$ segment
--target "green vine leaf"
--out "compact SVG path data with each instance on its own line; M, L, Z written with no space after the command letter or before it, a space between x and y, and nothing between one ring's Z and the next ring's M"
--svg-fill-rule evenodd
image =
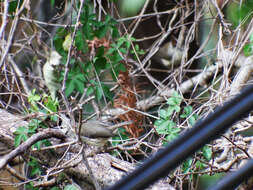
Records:
M15 147L19 146L20 144L28 139L28 131L29 131L28 127L22 126L23 127L18 127L16 131L14 133L15 137L14 142Z

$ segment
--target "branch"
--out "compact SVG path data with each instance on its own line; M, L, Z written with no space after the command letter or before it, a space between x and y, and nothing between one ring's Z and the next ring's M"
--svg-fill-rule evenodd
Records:
M65 139L67 137L59 130L51 129L47 129L43 131L33 135L26 141L19 146L8 154L4 156L0 159L0 170L2 170L5 165L17 156L23 153L28 149L34 144L38 141L49 138L53 137L61 139Z
M4 3L4 12L2 18L2 24L0 30L0 41L2 39L6 25L7 25L7 19L8 21L7 16L8 12L9 4L8 0L5 0Z

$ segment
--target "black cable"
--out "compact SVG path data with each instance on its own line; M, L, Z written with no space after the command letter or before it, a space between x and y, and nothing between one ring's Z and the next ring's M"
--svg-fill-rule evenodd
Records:
M251 85L246 88L237 96L223 105L223 106L218 108L206 118L197 122L193 128L189 130L184 133L178 138L145 162L145 163L133 172L127 176L122 179L111 187L107 188L107 190L142 190L150 185L160 178L165 176L174 169L182 162L207 143L214 139L218 137L218 135L224 133L227 128L240 119L248 113L253 109L253 85Z
M247 164L238 170L238 171L231 173L225 177L220 181L219 180L218 184L215 186L207 189L210 190L230 190L234 189L251 176L253 175L253 161L252 159L245 163Z

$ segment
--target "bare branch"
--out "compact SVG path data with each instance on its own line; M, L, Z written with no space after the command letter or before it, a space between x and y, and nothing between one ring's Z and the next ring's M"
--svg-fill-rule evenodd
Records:
M26 141L20 145L15 149L8 154L0 158L0 170L9 162L17 156L24 153L26 151L35 143L38 141L49 138L53 137L61 139L65 139L67 137L59 130L51 129L47 129L43 131L33 135Z

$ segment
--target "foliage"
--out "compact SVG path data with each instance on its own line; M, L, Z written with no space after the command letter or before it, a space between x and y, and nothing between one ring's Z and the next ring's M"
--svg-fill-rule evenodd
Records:
M253 54L253 34L250 35L250 40L249 38L250 42L245 45L243 49L244 54L245 56L249 56Z
M36 158L32 157L29 158L31 159L28 163L28 167L29 165L32 169L30 174L32 177L36 175L41 175L41 171L42 172L39 164Z
M167 105L168 105L167 109L160 109L159 112L160 119L156 120L155 122L156 130L158 134L163 136L163 139L164 145L178 137L181 131L181 130L173 120L174 116L178 118L178 115L181 119L185 119L189 125L189 126L193 126L197 120L198 116L195 112L194 114L192 106L184 106L182 111L182 107L180 107L182 103L182 99L181 95L174 91L171 96L167 101ZM182 168L183 173L191 172L192 170L193 159L191 158L189 159L188 159L183 163ZM205 146L201 149L200 153L201 152L205 160L209 161L211 158L212 153L211 149L207 146ZM204 169L205 165L203 164L199 161L198 160L195 164L197 169L199 170Z
M34 187L34 183L32 182L31 182L25 185L26 190L27 189L32 190L39 190L39 188L38 187Z
M167 109L161 109L159 112L160 119L156 120L155 123L157 133L161 135L165 135L165 139L164 143L170 142L178 136L181 130L178 126L177 128L175 123L172 118L174 113L179 114L181 110L180 106L182 101L182 97L176 92L174 91L171 96L167 101L167 105L168 105ZM190 106L185 106L183 110L185 111L181 114L180 113L180 118L183 118L187 120L191 126L196 122L197 116L196 114L192 114L192 107Z
M239 2L233 2L229 5L227 10L228 18L233 24L234 28L240 25L243 29L249 22L252 18L253 2L253 1L249 0L245 0L247 1L243 1L241 5L239 5ZM243 48L243 52L245 56L249 56L252 55L253 51L253 34L251 34L249 41Z
M98 21L95 14L91 11L89 6L85 5L80 17L80 22L81 26L77 29L74 41L74 51L77 57L70 59L70 65L66 83L66 96L69 96L75 92L79 92L81 94L85 93L89 96L93 94L96 96L96 100L99 101L104 97L112 100L113 95L110 90L110 86L101 81L101 76L105 70L110 70L111 76L115 81L120 71L125 71L126 69L122 62L123 58L122 56L128 53L132 42L134 41L134 37L130 39L126 36L120 37L116 25L116 21L107 15L103 21ZM54 38L54 44L58 52L62 55L64 64L66 63L67 57L66 51L68 51L71 40L71 33L74 29L73 27L69 32L60 28ZM140 49L138 45L134 45L138 54L143 54L144 52ZM111 42L105 39L106 35L110 35L114 41ZM87 59L87 53L92 53L92 52L96 53L93 56ZM61 79L63 81L63 71Z
M40 113L44 115L46 115L41 117L41 119L31 119L28 125L29 126L24 126L18 127L16 131L14 132L15 138L14 143L16 147L20 145L21 143L25 141L39 130L39 128L47 128L47 126L44 121L48 118L52 121L57 121L57 117L53 114L51 113L54 113L58 111L58 104L57 100L52 100L52 98L44 94L42 98L40 95L36 94L36 90L34 89L31 94L28 98L28 102L29 102L31 106L30 110L28 110L28 113ZM40 148L42 144L46 145L50 145L50 142L47 140L41 140L34 144L33 147L40 149ZM44 108L40 108L39 104L42 103ZM42 102L39 101L41 100Z
M244 0L240 6L239 2L232 2L228 7L227 11L228 19L232 22L234 27L236 27L242 24L244 26L249 22L252 17L253 3L253 1L251 0L246 0L245 2Z
M19 6L20 8L20 6L23 1L18 2L20 1L18 0L14 0L9 2L8 13L13 14L11 13L15 13L15 11L16 11Z
M95 95L97 102L99 102L105 98L111 101L113 100L113 95L108 84L104 83L102 77L103 73L107 70L110 74L112 79L116 80L121 70L126 72L126 68L123 59L127 54L131 54L135 59L136 56L144 54L137 44L133 44L136 40L127 36L120 37L117 26L117 22L108 15L101 21L97 20L97 15L93 13L89 4L85 4L80 17L80 27L78 27L73 41L71 54L72 54L69 64L69 69L66 81L66 89L65 93L67 97L77 94L88 96ZM38 118L31 119L28 125L19 127L15 132L15 146L19 146L23 142L36 133L42 128L47 128L47 121L56 122L58 119L55 113L58 112L59 106L59 102L46 94L40 96L34 88L28 98L30 108L26 110L28 114L43 115ZM56 51L61 55L63 68L67 61L68 52L70 48L73 37L74 27L67 29L59 28L53 40ZM34 158L30 157L28 164L32 170L31 174L32 176L41 175L42 169L41 171L40 163ZM50 145L50 142L46 140L41 140L34 144L33 147L39 150L42 146L46 146ZM119 129L121 136L125 139L129 138L125 134L124 129ZM25 186L29 189L36 189L31 182ZM61 70L60 79L63 83L64 77L64 70ZM76 189L76 186L68 185L63 189ZM54 6L55 0L50 1L51 6ZM107 40L107 36L111 36L111 41Z
M114 137L112 137L112 146L116 146L120 144L126 140L129 139L129 138L125 129L123 128L119 128L117 129L118 135ZM117 156L117 153L116 154Z
M48 119L52 121L56 121L58 119L57 118L54 113L58 111L58 104L57 100L52 100L51 96L43 95L42 97L36 93L36 90L34 89L31 94L28 98L28 102L29 102L31 107L28 111L28 113L33 114L40 113L44 115L39 119L35 118L30 120L28 126L22 126L18 127L14 133L15 136L14 143L16 147L33 135L37 133L40 128L47 128L47 125L45 124L45 120ZM30 156L30 160L28 161L28 165L31 169L31 174L30 172L31 177L37 176L41 175L42 171L39 163L36 158ZM42 145L46 146L50 146L51 144L49 140L45 139L44 139L35 143L32 147L38 149L39 151ZM31 189L35 190L39 188L34 188L32 182L26 185L26 189ZM42 107L39 105L43 105Z

